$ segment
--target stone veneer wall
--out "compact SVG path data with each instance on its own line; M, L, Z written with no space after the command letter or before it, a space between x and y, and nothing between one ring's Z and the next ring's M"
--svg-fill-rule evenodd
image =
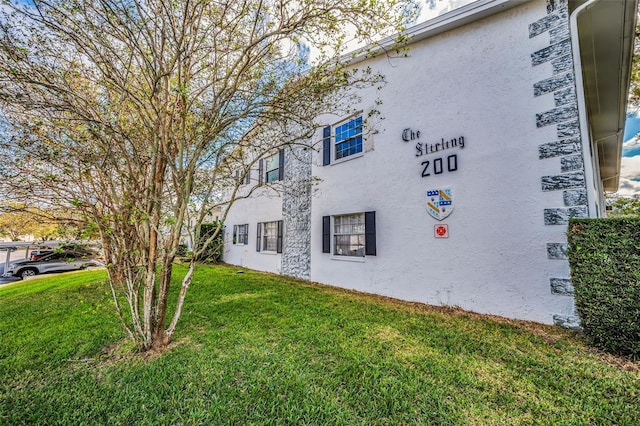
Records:
M547 15L529 26L530 38L539 37L546 33L549 38L549 46L531 54L532 67L550 63L551 77L534 84L534 96L553 96L555 103L554 109L536 114L536 123L539 128L552 125L557 128L557 138L539 146L539 160L560 159L559 174L541 177L542 191L563 191L563 206L552 206L544 209L544 224L550 226L566 225L571 217L588 217L587 192L578 111L569 25L569 14L567 0L547 0ZM550 291L559 297L573 297L573 288L569 277L552 277L550 281ZM567 262L567 242L548 242L546 249L548 260ZM580 328L579 319L575 313L571 315L557 314L553 318L555 324L563 327L575 329Z
M281 274L304 279L310 279L311 257L311 182L312 172L311 149L300 147L285 150L284 184L282 200L283 218L283 245Z

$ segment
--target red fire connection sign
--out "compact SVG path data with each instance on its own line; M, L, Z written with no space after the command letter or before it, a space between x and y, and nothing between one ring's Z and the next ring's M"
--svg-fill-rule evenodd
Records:
M439 224L434 226L434 237L437 238L448 238L449 236L448 225L446 224Z

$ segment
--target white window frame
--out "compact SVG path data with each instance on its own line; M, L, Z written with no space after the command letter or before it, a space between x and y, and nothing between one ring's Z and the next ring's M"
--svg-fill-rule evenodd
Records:
M360 213L337 215L332 216L332 255L338 257L364 258L366 249L365 218L364 212ZM343 247L354 247L358 247L353 250L348 249L343 253ZM346 244L343 242L339 242L339 240L346 240L347 236L350 241Z
M262 252L271 252L275 253L277 250L277 242L278 234L277 221L272 221L270 222L263 222L262 227L261 244ZM273 235L267 235L268 230L273 230ZM273 244L272 248L268 247L271 242Z
M332 126L331 131L331 164L336 164L358 158L364 155L365 148L364 145L365 142L364 137L364 123L363 114L360 112ZM338 158L338 145L346 142L352 139L360 138L360 151ZM338 140L338 129L343 126L347 126L349 123L354 122L355 129L358 130L357 123L358 119L360 123L359 128L359 132L352 135L347 135Z
M235 235L233 236L236 240L232 243L235 245L248 245L248 241L249 225L247 224L243 224L239 225L235 225ZM243 228L245 232L240 232Z
M264 181L266 183L270 183L279 181L280 157L279 152L269 157L266 157L264 161L264 166L265 170ZM275 179L268 179L271 172L272 176L275 171ZM272 168L270 170L269 167L271 164ZM272 167L275 163L275 168Z
M277 221L261 222L257 222L257 233L256 237L257 241L256 247L256 251L260 253L273 254L281 254L282 250L284 226L283 220L275 220Z

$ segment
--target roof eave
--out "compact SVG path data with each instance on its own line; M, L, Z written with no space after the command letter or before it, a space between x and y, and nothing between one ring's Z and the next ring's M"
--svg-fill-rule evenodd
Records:
M618 190L624 127L626 116L633 50L636 20L637 0L608 1L604 0L593 0L576 10L583 85L593 144L598 153L601 180L604 191L614 191Z

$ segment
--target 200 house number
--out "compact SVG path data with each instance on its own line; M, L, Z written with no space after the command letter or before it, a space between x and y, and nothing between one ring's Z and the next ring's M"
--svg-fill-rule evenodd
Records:
M427 177L432 175L430 174L438 175L444 173L445 171L449 172L456 171L458 167L457 160L457 155L453 154L445 158L436 158L432 160L427 160L420 163L423 167L422 173L422 177Z

